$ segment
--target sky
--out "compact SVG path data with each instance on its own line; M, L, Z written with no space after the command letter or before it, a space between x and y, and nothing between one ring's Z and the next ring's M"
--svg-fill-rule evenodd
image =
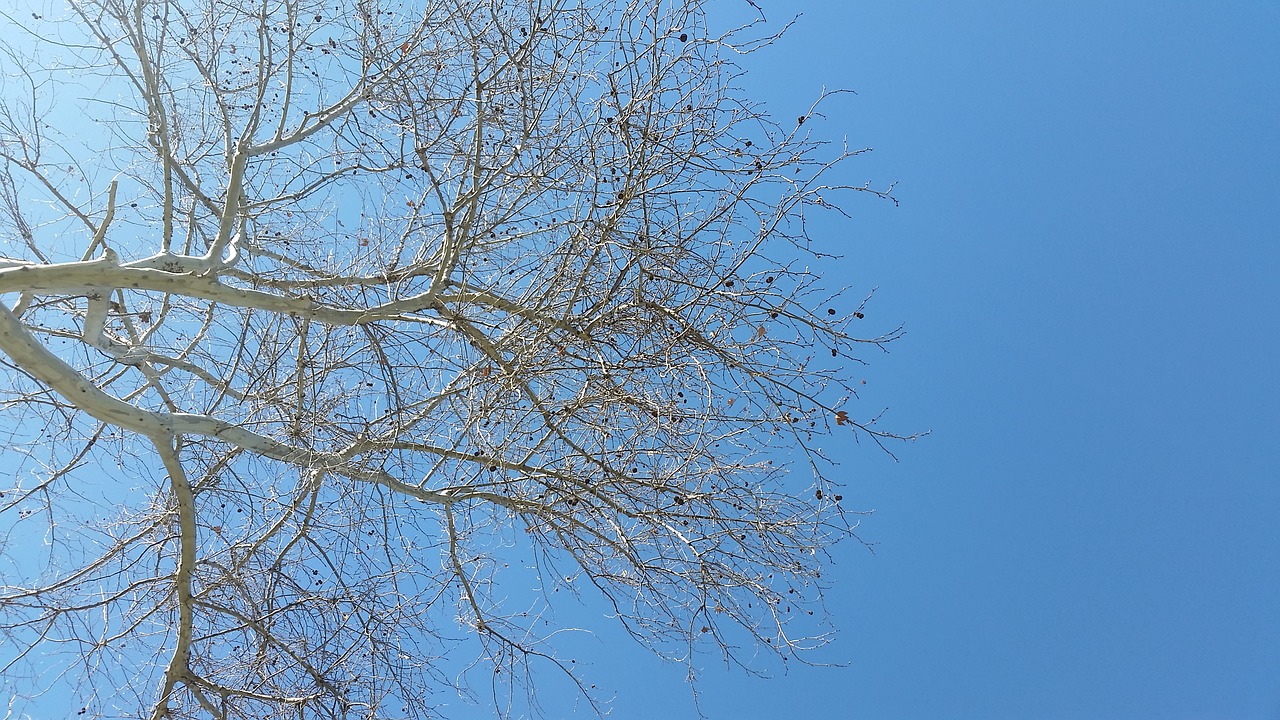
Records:
M710 718L1280 718L1280 321L1280 2L878 2L814 0L782 41L749 61L745 85L780 117L801 114L822 87L855 89L828 105L814 132L876 150L845 168L849 182L896 183L900 206L852 197L850 221L830 217L814 234L844 259L827 267L830 284L879 289L867 317L888 329L903 321L908 335L868 367L864 409L890 408L885 421L902 430L932 432L891 461L866 447L834 449L854 504L876 511L861 527L875 554L853 544L840 548L828 603L842 632L815 660L845 666L803 668L763 681L706 664L700 709ZM695 717L681 668L661 665L621 642L602 637L613 657L591 669L594 682L618 688L612 717L622 720ZM801 3L761 3L773 28Z
M897 462L868 446L831 448L848 507L874 509L860 530L875 552L851 543L838 548L828 605L841 634L811 658L819 665L760 680L707 661L701 669L700 710L712 719L1109 718L1280 719L1280 384L1280 38L1280 2L896 2L760 0L773 30L804 6L797 24L773 46L745 60L744 87L782 118L804 114L823 87L856 90L833 98L811 125L816 136L876 148L843 169L847 183L896 184L900 206L866 197L847 198L851 218L815 217L811 234L842 259L825 265L829 285L876 291L867 326L908 331L887 355L870 356L861 408L900 432L931 431L921 442L896 448ZM618 720L697 718L682 666L662 663L606 627L581 643L592 657L588 681L616 690L609 717ZM572 702L549 696L548 710L571 713ZM716 0L740 15L746 0Z

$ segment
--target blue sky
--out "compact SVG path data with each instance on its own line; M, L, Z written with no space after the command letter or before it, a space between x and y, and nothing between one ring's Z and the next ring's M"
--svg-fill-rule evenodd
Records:
M829 604L843 631L816 659L847 667L800 669L763 682L707 667L702 708L711 718L1280 718L1280 381L1280 2L1159 2L848 2L806 2L800 22L779 44L749 62L748 86L782 118L800 113L823 85L857 90L829 104L816 132L876 149L845 169L849 182L897 181L901 207L855 198L852 221L831 221L816 234L845 258L829 267L830 284L879 289L868 320L907 324L908 336L866 370L865 409L887 406L895 428L933 431L892 463L867 448L838 451L849 498L877 512L862 525L877 553L843 547ZM619 687L615 718L693 717L682 673L605 638L616 654L592 670L600 685ZM787 18L786 2L765 6L772 26Z
M887 331L905 322L908 335L865 370L864 414L888 407L887 424L903 432L932 430L930 437L900 450L898 464L869 447L833 449L848 506L876 510L861 527L875 554L853 544L839 548L828 606L842 633L811 659L844 667L793 667L788 674L761 681L705 663L701 709L711 719L1102 718L1280 718L1280 385L1275 369L1280 339L1280 2L896 2L759 0L775 29L803 5L801 21L777 45L747 60L745 87L783 119L805 113L822 87L857 90L834 98L811 126L818 136L876 149L843 169L849 184L896 182L901 207L859 196L846 203L854 219L823 218L812 234L844 259L826 266L830 287L878 288L866 326ZM608 628L582 641L588 681L617 691L611 719L695 718L682 667L663 664ZM573 705L548 672L547 708L555 714ZM746 0L717 0L738 13Z

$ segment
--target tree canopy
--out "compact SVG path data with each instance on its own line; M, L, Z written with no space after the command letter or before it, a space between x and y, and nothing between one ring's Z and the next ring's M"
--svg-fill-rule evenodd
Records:
M77 709L106 717L434 717L442 689L485 696L504 712L525 713L538 665L578 675L556 650L553 590L602 597L631 635L664 656L690 663L698 649L793 654L823 640L822 571L829 548L857 527L820 449L823 438L895 439L853 405L859 349L884 347L899 331L857 333L865 308L822 281L804 220L855 192L891 199L887 189L829 184L831 168L861 152L812 139L814 107L777 121L744 93L735 57L774 41L756 26L720 31L698 1L544 0L278 1L81 0L6 18L0 65L0 428L5 428L0 604L3 680L16 706L57 688Z

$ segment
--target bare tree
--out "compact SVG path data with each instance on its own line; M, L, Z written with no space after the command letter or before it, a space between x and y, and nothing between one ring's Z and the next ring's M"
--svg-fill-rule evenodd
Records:
M698 0L355 0L76 0L5 19L0 116L0 332L4 465L0 671L18 717L33 699L56 690L81 712L104 717L428 717L459 692L489 695L503 713L530 711L529 675L540 663L577 677L556 652L553 591L602 597L631 635L665 656L689 662L698 648L791 654L822 640L821 573L828 547L857 527L824 468L818 437L892 438L846 406L858 344L884 346L898 331L858 339L849 327L864 317L860 303L837 311L811 271L804 216L852 190L888 197L888 190L827 186L823 174L858 151L825 148L807 135L806 115L777 123L736 90L735 56L773 41L745 29L714 33ZM800 458L805 472L788 475L786 458Z

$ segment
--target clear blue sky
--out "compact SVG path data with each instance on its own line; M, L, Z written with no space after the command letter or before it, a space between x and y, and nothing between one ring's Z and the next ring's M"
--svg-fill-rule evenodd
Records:
M800 114L822 85L858 91L830 105L817 131L876 151L848 168L849 181L898 181L902 207L856 200L853 218L817 233L846 256L830 270L831 284L880 288L868 320L907 324L908 336L867 371L866 408L889 406L895 428L934 431L893 464L866 449L841 454L849 498L877 512L862 527L879 544L874 557L851 544L841 552L830 605L843 634L817 658L849 666L792 670L788 676L759 682L709 667L702 708L711 718L1280 718L1280 140L1280 2L816 2L765 4L771 24L804 4L801 22L781 43L752 61L749 86L782 117ZM610 640L615 660L594 666L593 682L620 687L613 716L625 720L694 717L680 673Z
M851 221L828 218L813 233L845 259L829 266L829 285L880 289L865 321L887 330L906 322L907 336L866 370L865 411L890 407L887 422L900 431L932 430L932 436L900 451L897 464L870 448L835 449L847 505L877 511L863 523L863 537L878 543L875 555L853 544L840 548L829 605L842 634L813 659L846 667L793 668L786 676L752 680L706 659L701 710L715 720L852 719L1280 719L1280 260L1280 2L913 2L909 0L760 0L775 28L803 6L801 22L776 46L749 60L745 85L781 118L803 114L823 86L857 90L832 101L814 132L876 150L845 168L848 183L897 181L901 206L853 197ZM696 717L681 667L663 664L607 629L582 643L587 681L618 690L611 717L620 720L682 720ZM555 716L574 707L547 672L547 708ZM746 0L719 0L740 12Z

